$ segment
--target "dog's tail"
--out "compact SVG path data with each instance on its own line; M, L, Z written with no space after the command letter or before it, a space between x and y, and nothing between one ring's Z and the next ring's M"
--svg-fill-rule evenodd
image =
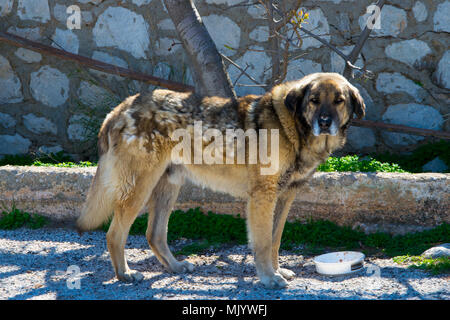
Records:
M80 234L84 231L92 230L97 228L103 224L113 214L114 204L116 199L114 190L108 178L108 168L110 164L108 160L108 152L100 158L95 176L89 189L87 199L82 209L81 214L77 220L76 225L77 230Z

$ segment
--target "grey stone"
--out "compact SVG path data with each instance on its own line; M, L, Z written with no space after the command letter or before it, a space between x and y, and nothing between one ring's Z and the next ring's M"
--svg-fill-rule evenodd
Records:
M430 258L434 259L442 257L450 257L450 243L445 243L431 248L422 253L423 258Z
M29 148L31 145L31 141L27 139L16 133L15 135L0 135L0 154L7 154L11 155L18 154L24 154L28 153Z
M373 37L398 36L407 26L407 15L405 10L389 5L384 5L381 12L380 18L380 29L374 28L371 33L369 37ZM372 13L366 13L358 19L359 24L362 31L365 28L369 17L373 15Z
M158 26L159 29L166 30L175 30L175 26L172 21L171 19L164 19L160 21L157 26Z
M50 120L44 117L37 117L36 115L29 113L31 114L28 114L23 116L23 121L26 128L32 132L38 134L46 133L50 133L56 135L57 133L57 128L55 124Z
M42 56L40 53L23 48L20 48L16 50L15 55L27 63L36 63L41 61L42 57Z
M41 154L46 155L53 154L51 153L55 154L61 151L63 151L63 149L60 145L52 146L47 146L43 145L45 146L40 146L37 151Z
M434 74L434 77L437 83L441 86L445 88L450 89L450 50L447 50L444 54L440 61Z
M155 48L155 52L159 55L166 56L170 56L175 54L180 51L181 51L182 47L181 45L177 44L173 45L173 44L178 42L177 40L173 38L162 37L158 39L157 43L157 47Z
M305 59L295 59L297 60L290 61L288 65L286 77L285 81L295 80L299 79L306 75L313 73L320 72L322 72L322 66L321 64L311 60Z
M13 0L0 0L0 16L5 16L12 12L14 2Z
M149 3L153 0L131 0L133 4L137 5L138 6L146 5L151 4Z
M304 24L301 26L317 35L321 35L321 38L329 42L331 38L330 35L330 30L327 18L323 12L320 8L309 10L303 8L303 11L308 13L309 17L306 24ZM323 44L317 40L311 37L305 37L302 44L301 48L304 50L311 47L316 48L323 46Z
M70 52L76 54L78 54L79 46L79 42L78 38L72 31L68 29L64 30L57 28L56 27L55 33L52 38L53 41L52 46L56 48Z
M56 20L64 24L66 24L68 16L67 11L66 13L67 7L68 6L56 3L53 9L53 15Z
M247 11L249 15L256 19L262 19L265 17L266 13L266 11L262 5L257 3L257 4L250 6L249 6Z
M36 41L40 39L41 37L41 32L39 27L31 28L30 28L29 28L10 27L7 31L12 34L31 40Z
M248 65L246 72L262 85L267 80L268 72L264 71L270 68L271 60L265 52L259 51L247 51L243 56L235 61L240 66L244 68ZM237 82L238 85L234 88L238 96L243 96L249 94L261 94L265 92L264 88L258 87L239 86L239 84L250 85L254 85L256 84L244 75L242 75ZM228 70L231 81L234 83L241 73L236 67L230 64ZM252 49L259 50L263 50L263 47L253 46Z
M260 42L264 42L268 41L269 32L268 27L264 26L258 26L250 32L249 37L251 39Z
M103 104L112 94L105 89L98 86L90 83L86 81L82 81L80 85L79 89L77 93L79 98L82 103L90 107L94 107Z
M128 9L120 7L108 7L98 18L93 30L93 34L95 42L99 47L114 47L122 50L128 52L136 58L146 58L146 52L148 49L150 42L149 25L144 19L142 15L136 13Z
M245 4L245 1L241 0L206 0L206 3L211 4L223 4L229 6L230 6L242 3L244 2Z
M439 4L436 8L436 10L433 19L433 24L434 22L433 29L434 31L439 32L443 31L446 32L450 32L450 0L449 2L448 0L444 2Z
M227 17L213 14L211 15L202 17L203 22L216 45L219 52L226 54L235 53L235 52L228 49L224 45L229 46L232 48L239 48L240 41L241 35L241 30L237 24L232 20Z
M384 72L379 74L376 83L376 89L380 92L391 94L394 93L404 92L408 94L414 98L419 102L423 101L427 95L426 91L421 87L412 81L413 80L408 79L399 73L386 73Z
M385 49L385 55L395 60L400 61L409 65L412 66L419 62L422 58L431 53L431 50L427 43L423 41L415 39L406 40L390 44Z
M48 3L48 0L19 0L18 5L18 10L17 8L18 16L23 20L31 20L40 22L44 23L50 20L50 11Z
M417 1L412 8L415 19L419 22L421 22L425 21L428 15L428 12L426 6L421 1Z
M0 55L0 103L15 103L23 101L23 97L21 87L21 82L12 69L10 64L8 60L4 57Z
M382 120L387 123L399 124L419 128L437 130L441 130L444 122L442 115L437 110L430 106L413 103L408 104L400 104L389 106L383 115ZM405 145L414 144L424 139L422 136L411 135L402 133L384 132L382 134L387 144L394 146L397 145Z
M124 68L128 68L128 65L126 61L120 58L101 51L94 51L92 58L92 59L100 61L120 67ZM105 79L110 80L114 78L118 80L123 80L123 77L113 75L92 69L90 71L95 74Z
M97 5L103 2L105 0L76 0L80 3L85 4L89 3L95 5Z
M67 101L69 94L69 79L60 71L49 66L43 66L38 71L31 73L30 87L33 97L37 100L51 107L57 107L63 104Z
M438 157L435 158L424 165L423 166L422 168L424 172L446 172L448 169L448 167L445 162Z
M86 127L83 125L84 121L88 121L88 117L84 115L73 115L69 120L69 125L67 129L67 133L70 140L73 141L85 141L86 139Z
M369 148L374 146L376 142L376 138L374 133L372 129L352 126L350 126L348 130L347 138L347 142L353 149L360 150L365 148Z
M16 125L16 121L13 117L8 114L2 113L0 113L0 126L5 127L3 128L8 128L13 127Z

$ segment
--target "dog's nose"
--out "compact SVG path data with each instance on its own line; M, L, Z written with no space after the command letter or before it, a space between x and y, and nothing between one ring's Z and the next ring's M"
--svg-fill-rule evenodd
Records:
M331 121L332 123L331 117L326 115L321 115L318 120L319 127L322 129L328 129L331 125Z

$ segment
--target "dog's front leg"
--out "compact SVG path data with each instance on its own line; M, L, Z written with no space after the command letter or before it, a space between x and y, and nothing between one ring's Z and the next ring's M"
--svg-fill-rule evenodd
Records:
M248 207L247 220L249 239L254 255L255 264L258 276L263 284L268 288L279 289L287 286L287 281L273 268L272 259L272 241L273 215L277 198L276 189L270 180L268 181L260 181L256 187L252 190L251 195L248 201Z

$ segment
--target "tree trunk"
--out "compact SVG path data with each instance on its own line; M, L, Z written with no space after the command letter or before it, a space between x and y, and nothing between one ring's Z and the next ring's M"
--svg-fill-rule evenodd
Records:
M205 96L218 96L235 98L236 96L222 59L217 49L206 28L203 24L200 16L192 0L164 0L164 3L171 19L175 26L179 37L190 60L196 93Z

